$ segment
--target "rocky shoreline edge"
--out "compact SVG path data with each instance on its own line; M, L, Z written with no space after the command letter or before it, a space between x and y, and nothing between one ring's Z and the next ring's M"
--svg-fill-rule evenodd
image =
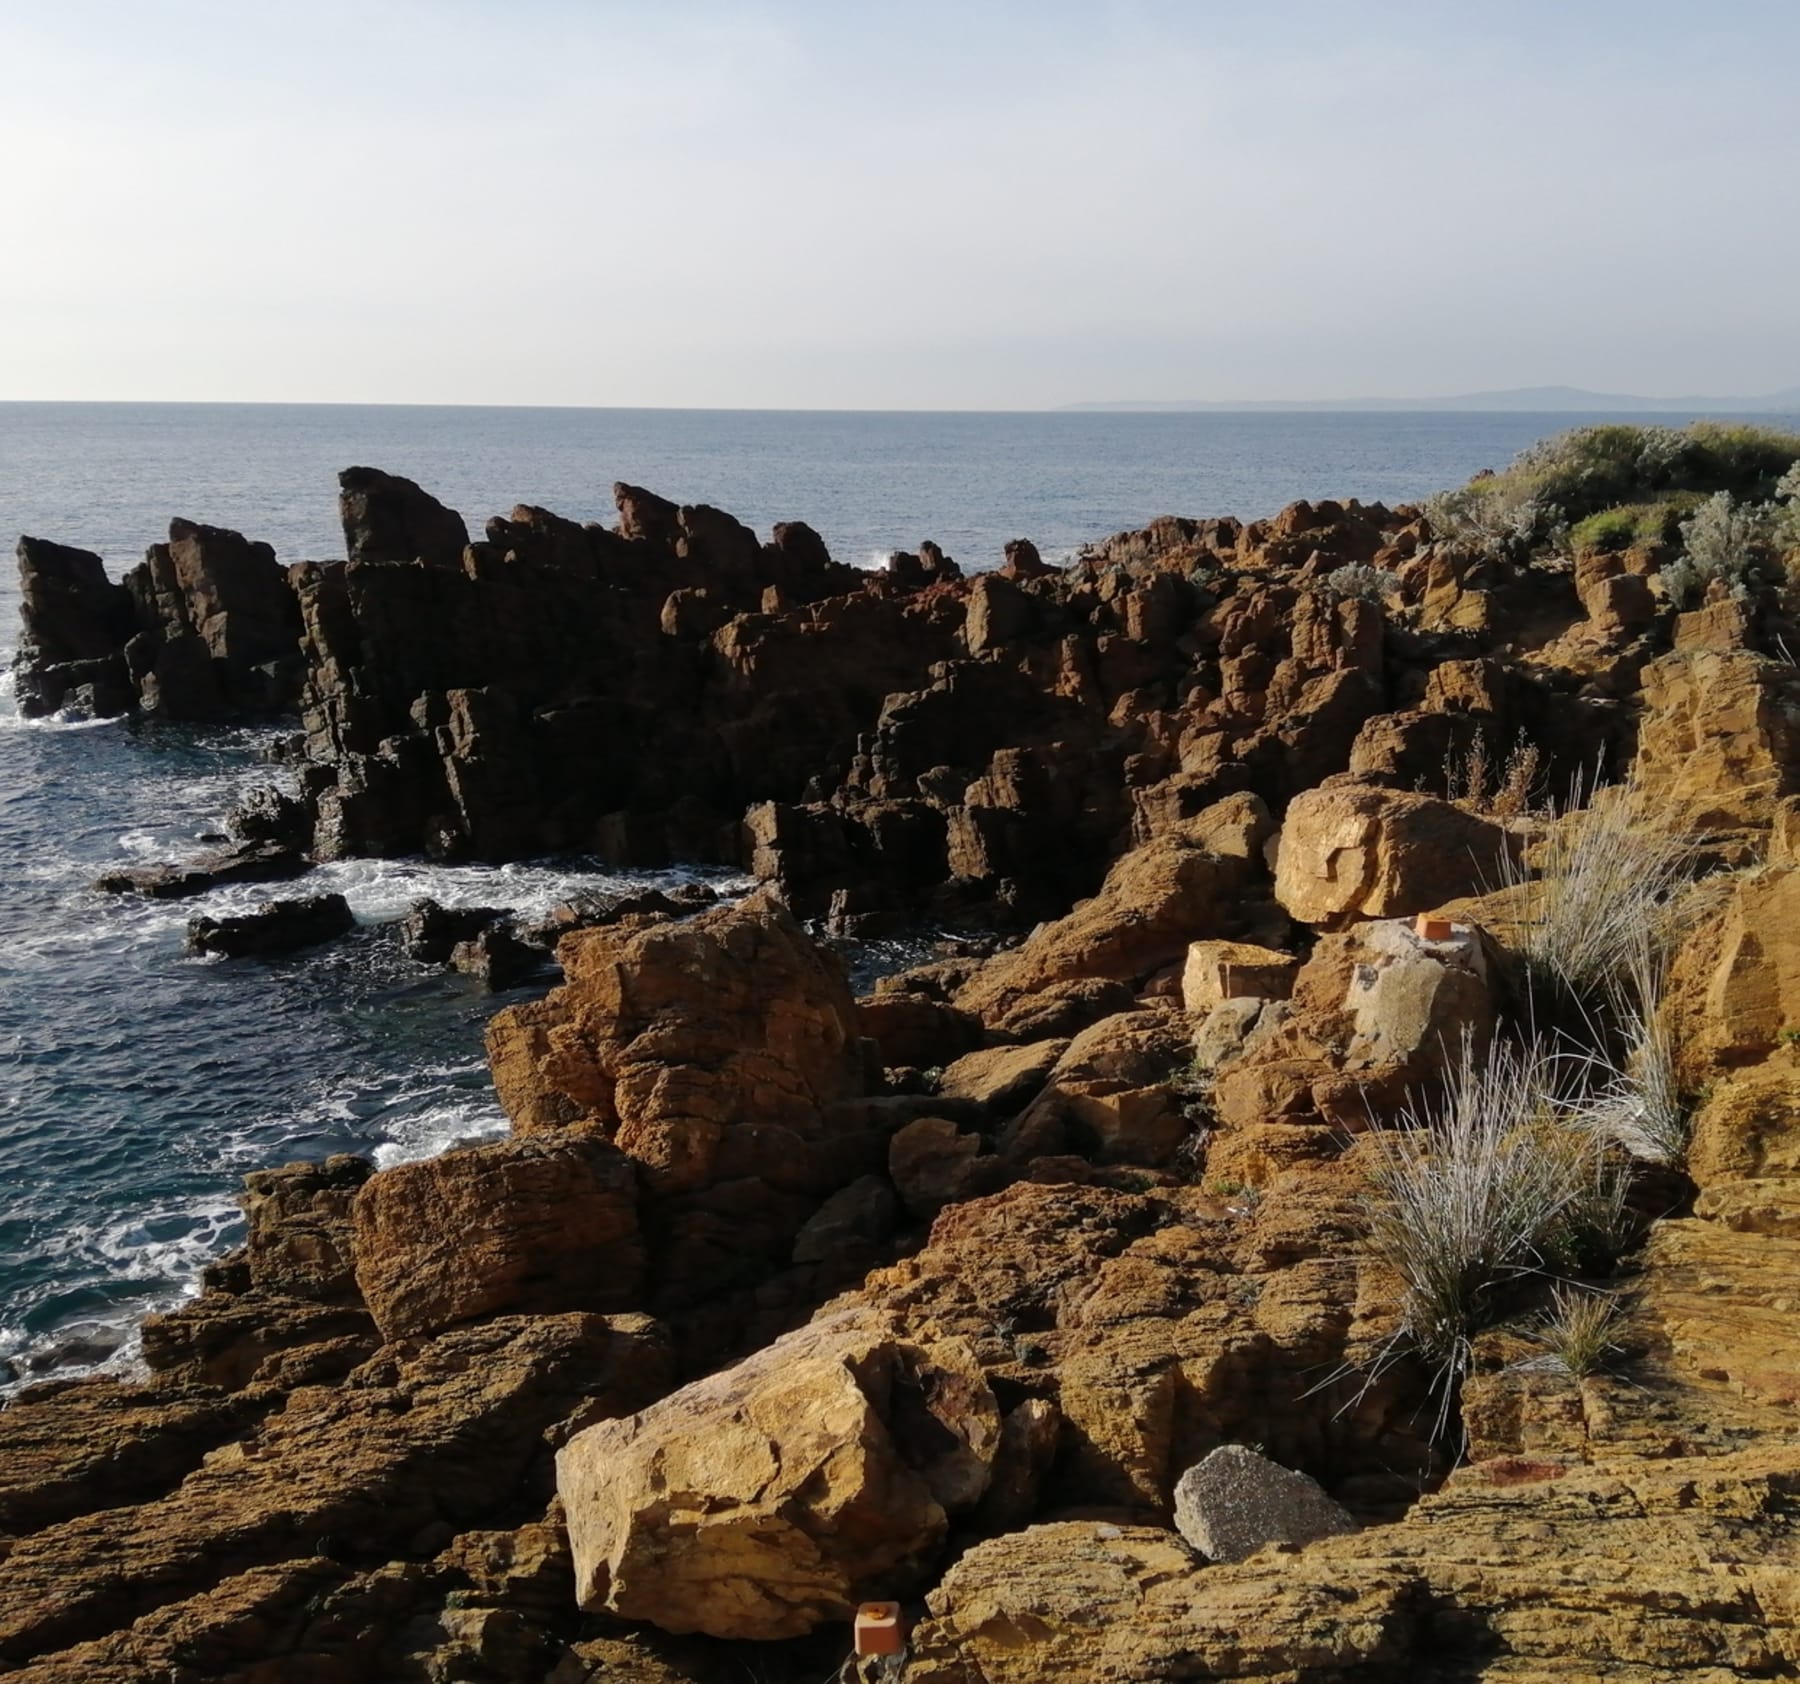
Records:
M967 578L929 544L874 576L841 567L797 524L763 544L727 516L620 487L613 531L520 508L472 545L461 519L403 480L352 469L342 485L348 561L279 569L263 545L183 521L122 586L84 553L25 539L20 704L197 717L297 706L293 795L251 802L239 841L292 863L368 851L502 859L564 846L643 866L679 858L747 866L763 887L742 903L629 907L553 932L560 985L493 1018L487 1048L510 1137L379 1172L351 1157L249 1176L245 1249L211 1268L199 1299L145 1328L146 1379L49 1383L0 1409L0 1667L23 1680L724 1680L823 1677L845 1659L859 1602L903 1603L909 1680L1778 1677L1800 1668L1800 1110L1798 646L1779 579L1677 591L1667 544L1508 547L1427 511L1300 503L1268 523L1162 521L1054 570L1021 543L1000 572ZM1641 1137L1589 1127L1578 1166L1612 1202L1466 1287L1452 1337L1428 1317L1417 1256L1387 1230L1395 1193L1457 1158L1459 1100L1501 1104L1493 1073L1550 1029L1626 1087L1542 1090L1489 1145L1537 1165L1627 1089ZM1556 886L1585 884L1600 838L1648 874L1668 933L1635 1032L1615 993L1544 959ZM913 924L968 932L967 950L853 993L825 939ZM1565 1290L1613 1307L1589 1363L1541 1333ZM1663 1045L1679 1149L1646 1145L1649 1053Z

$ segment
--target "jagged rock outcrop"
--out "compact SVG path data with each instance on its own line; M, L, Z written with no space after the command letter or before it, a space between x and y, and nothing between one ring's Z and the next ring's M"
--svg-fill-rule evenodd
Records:
M638 1221L636 1176L631 1161L603 1138L550 1136L501 1141L445 1153L435 1158L395 1167L370 1181L356 1197L352 1243L357 1284L385 1340L433 1333L467 1320L503 1313L553 1314L571 1310L612 1311L634 1308L642 1299L645 1269Z
M167 543L152 545L144 562L112 583L99 556L25 536L18 542L23 632L16 662L21 710L29 716L67 708L101 717L138 707L170 719L205 719L233 713L279 711L297 699L301 672L299 606L272 549L229 530L173 519Z
M66 706L101 717L125 711L132 699L122 651L135 629L131 600L123 588L108 579L102 559L93 553L29 536L20 536L17 547L22 623L16 662L18 704L25 717L48 715Z
M378 1173L350 1158L253 1176L244 1249L210 1268L200 1297L145 1326L146 1381L37 1388L0 1413L0 1665L37 1684L204 1678L565 1684L826 1676L860 1597L924 1597L906 1675L939 1684L1182 1678L1617 1678L1632 1684L1786 1675L1800 1665L1800 1364L1791 1309L1800 1253L1798 800L1788 793L1787 693L1768 607L1719 599L1677 617L1645 558L1533 569L1436 542L1412 512L1302 503L1266 523L1159 521L1059 570L1013 545L1004 573L970 578L930 543L873 576L837 567L810 528L779 526L767 544L725 514L619 485L613 531L521 506L478 539L420 488L367 470L345 477L346 561L298 568L309 736L295 803L266 802L241 833L257 844L506 854L555 846L749 860L766 892L693 915L700 895L570 905L530 928L422 910L410 936L433 963L557 947L565 984L493 1021L489 1051L512 1137ZM1618 1301L1618 1326L1591 1372L1553 1358L1535 1278L1505 1283L1511 1322L1472 1333L1465 1373L1431 1373L1406 1343L1397 1274L1368 1243L1377 1131L1415 1119L1461 1053L1518 1031L1522 901L1490 885L1535 827L1487 778L1525 731L1549 780L1635 760L1645 822L1705 826L1661 1005L1692 1140L1621 1183L1642 1247L1579 1289ZM142 671L164 697L196 653L217 696L279 619L204 581L258 558L196 527L149 567L189 617ZM917 912L1039 926L1017 943L967 933L858 1001L798 917L873 935ZM47 558L36 581L50 687L97 683L115 594L97 564ZM1349 562L1387 569L1365 600L1330 581Z

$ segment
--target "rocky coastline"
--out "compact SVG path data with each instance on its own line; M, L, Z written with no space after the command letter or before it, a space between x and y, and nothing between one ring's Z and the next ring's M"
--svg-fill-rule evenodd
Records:
M675 1684L843 1676L859 1603L902 1603L912 1684L1025 1684L1031 1680L1719 1679L1800 1673L1800 673L1784 583L1678 590L1668 543L1496 545L1429 509L1300 502L1268 521L1162 519L1055 568L1020 540L997 571L967 574L930 542L872 574L838 564L799 522L762 541L729 516L620 485L611 529L521 506L472 541L463 518L408 481L360 467L341 476L346 560L289 566L241 535L180 520L121 585L87 552L22 538L21 706L196 720L295 713L284 786L250 800L220 855L101 886L171 896L231 875L296 881L318 860L368 853L502 860L577 850L623 865L738 865L760 885L749 897L575 904L537 930L422 907L406 935L422 954L494 975L553 951L560 982L490 1020L486 1048L509 1136L382 1171L348 1156L249 1176L244 1249L210 1267L200 1297L145 1327L143 1377L36 1385L0 1408L0 1673L28 1683ZM1576 880L1609 813L1679 853L1653 999L1684 1138L1659 1155L1615 1130L1590 1156L1610 1192L1606 1239L1496 1270L1449 1359L1437 1355L1380 1217L1398 1136L1428 1133L1467 1070L1543 1028L1542 887ZM854 995L832 940L928 929L947 939L935 958ZM1593 1364L1546 1357L1539 1319L1567 1287L1617 1310ZM1591 1064L1618 1052L1616 996L1554 1000ZM306 898L275 920L328 940L342 914ZM269 952L281 933L214 929L218 951ZM1616 1074L1643 1085L1644 1025Z

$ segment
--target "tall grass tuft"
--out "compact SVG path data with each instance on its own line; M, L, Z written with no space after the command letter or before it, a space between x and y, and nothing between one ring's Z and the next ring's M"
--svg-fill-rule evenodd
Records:
M1684 1161L1691 1130L1691 1113L1677 1077L1675 1043L1666 1015L1661 1009L1667 966L1666 952L1655 942L1653 932L1645 931L1623 975L1615 981L1610 1002L1612 1020L1622 1045L1620 1062L1610 1067L1583 1112L1583 1120L1599 1138L1613 1143L1637 1159L1676 1167Z
M1598 1006L1614 1001L1646 946L1659 952L1671 932L1672 906L1696 868L1691 841L1643 824L1637 816L1642 807L1630 785L1593 793L1597 798L1586 804L1579 779L1570 801L1572 811L1550 829L1533 867L1521 857L1502 857L1499 886L1516 891L1523 930L1522 952L1532 970L1579 1001Z
M1377 1159L1369 1214L1371 1242L1402 1279L1401 1331L1411 1348L1449 1380L1467 1371L1472 1335L1491 1319L1504 1286L1541 1268L1568 1245L1571 1223L1591 1194L1598 1148L1566 1130L1557 1097L1559 1059L1537 1042L1521 1047L1498 1040L1481 1056L1466 1040L1437 1107L1424 1114L1409 1110L1401 1130L1371 1136Z

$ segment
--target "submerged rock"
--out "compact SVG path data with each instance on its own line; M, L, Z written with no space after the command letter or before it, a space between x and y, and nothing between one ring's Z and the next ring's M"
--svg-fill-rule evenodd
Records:
M108 873L95 881L94 888L103 893L132 894L155 899L187 898L226 883L276 881L296 877L311 869L311 861L293 849L271 841L246 841L181 864L163 864Z
M345 897L337 892L302 899L270 901L253 913L219 918L202 917L189 921L186 950L192 955L233 957L260 956L289 952L330 941L354 928L355 921Z

